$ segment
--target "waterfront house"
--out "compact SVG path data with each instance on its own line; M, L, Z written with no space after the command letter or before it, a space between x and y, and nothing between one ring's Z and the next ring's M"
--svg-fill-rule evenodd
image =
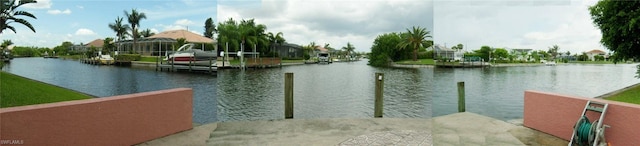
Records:
M116 42L117 50L122 51L129 51L138 53L144 55L164 55L166 51L170 51L176 49L181 46L177 46L173 45L177 42L177 39L184 38L187 43L192 43L197 44L193 47L196 49L201 49L206 51L215 50L214 45L206 45L209 44L215 44L216 40L211 39L187 30L173 30L169 31L165 31L146 38L142 38L138 39L137 44L135 49L133 49L133 40L124 40Z
M102 39L96 39L86 44L82 43L73 45L68 48L68 52L73 53L83 53L89 51L90 51L91 48L95 48L97 50L102 50L102 48L104 44L104 40Z
M515 59L516 60L524 61L528 61L530 52L534 49L509 49L511 50L511 54L517 56Z
M280 57L285 58L296 58L301 59L303 56L304 52L302 48L302 46L295 44L287 43L286 43L279 45L275 45L275 50L273 51L277 52Z
M587 55L589 60L594 61L595 61L595 57L598 56L603 56L603 58L606 54L606 52L599 50L596 49L586 52L586 56ZM604 57L607 58L609 57Z
M434 53L436 54L436 58L441 58L447 60L462 60L462 59L464 56L464 52L463 52L460 50L455 50L445 47L447 46L442 46L437 44L433 46L429 49L433 49Z

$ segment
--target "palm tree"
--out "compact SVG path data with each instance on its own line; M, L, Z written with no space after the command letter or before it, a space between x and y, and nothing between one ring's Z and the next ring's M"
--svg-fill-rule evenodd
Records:
M282 37L283 35L283 33L281 32L276 33L275 36L272 32L268 32L270 33L267 33L267 37L269 41L269 42L273 43L271 44L272 48L275 48L275 45L282 45L286 40ZM271 53L273 50L270 51L270 52Z
M0 35L5 29L9 29L16 33L16 31L15 27L9 25L9 24L14 22L19 23L27 27L33 31L34 33L36 32L33 26L27 21L25 19L17 18L19 16L23 16L30 17L34 19L37 19L34 15L28 12L25 11L15 10L19 7L25 4L34 3L38 3L34 0L19 0L17 6L16 4L16 0L2 0L0 3L0 12L1 10L0 19Z
M103 53L104 53L108 54L112 52L115 47L115 45L113 43L114 38L108 37L103 40L103 44L104 44L102 49Z
M346 54L346 56L350 57L350 53L354 51L355 49L355 47L349 42L348 41L347 46L341 48L344 50L345 50Z
M128 31L130 28L129 26L122 23L123 19L122 17L117 17L115 21L115 23L110 23L108 26L116 33L117 39L116 37L117 41L119 41L125 39L126 39L126 35L129 35Z
M411 29L413 30L407 29L407 32L402 34L402 38L405 40L399 44L399 48L405 49L408 48L413 49L413 61L417 61L417 59L418 49L423 47L426 48L430 47L432 45L432 41L426 39L433 37L428 34L431 33L425 29L427 28L414 27Z
M125 15L126 16L131 27L132 36L133 40L133 48L135 51L137 44L136 46L137 41L138 31L137 29L140 24L140 20L145 19L146 19L146 15L142 12L138 12L136 9L132 9L130 13L126 11L124 11Z
M311 42L306 46L302 48L305 50L306 50L309 57L309 59L313 58L311 56L313 51L316 47L316 43L315 42Z
M7 46L13 45L13 42L10 40L3 40L2 44L0 45L0 49L6 49L9 47Z
M149 29L146 29L140 32L140 37L144 38L149 37L154 35L156 34Z
M241 42L241 47L244 48L245 44L253 45L254 47L254 51L252 52L256 52L256 46L259 44L267 44L264 42L267 42L265 35L266 26L262 24L260 24L256 25L253 18L249 20L242 20L239 26L238 27L238 31Z

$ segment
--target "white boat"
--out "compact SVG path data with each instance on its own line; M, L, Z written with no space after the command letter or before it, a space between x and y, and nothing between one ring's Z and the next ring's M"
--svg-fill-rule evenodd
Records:
M99 60L101 64L106 65L110 65L114 64L115 61L114 58L113 58L109 55L100 55L99 57L98 55L98 60Z
M333 62L331 58L329 53L325 52L322 52L318 53L318 63L331 63Z
M193 48L195 44L186 44L182 46L181 46L175 53L168 55L169 56L163 60L168 61L169 64L180 65L185 65L206 66L216 66L217 58L216 53L214 52L207 52L202 50L196 49Z
M549 61L551 62L546 62L545 65L548 66L555 66L556 64L557 63L553 62Z

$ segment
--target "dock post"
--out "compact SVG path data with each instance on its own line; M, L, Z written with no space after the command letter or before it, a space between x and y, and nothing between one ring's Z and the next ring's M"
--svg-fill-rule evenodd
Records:
M188 65L189 69L189 72L192 72L192 60L196 59L195 58L195 53L192 53L194 54L190 57L189 62L189 67Z
M375 97L374 116L375 118L379 118L383 117L383 96L384 74L382 73L375 73Z
M212 73L212 61L213 57L210 57L209 60L209 65L208 63L209 69L209 73Z
M285 119L292 119L293 117L293 77L293 73L289 72L287 73L285 73Z
M173 53L174 55L172 58L171 67L171 71L169 72L173 72L175 68L174 69L175 59L175 52Z
M458 110L459 112L463 112L467 111L465 109L465 87L464 82L459 82L457 83L458 91Z

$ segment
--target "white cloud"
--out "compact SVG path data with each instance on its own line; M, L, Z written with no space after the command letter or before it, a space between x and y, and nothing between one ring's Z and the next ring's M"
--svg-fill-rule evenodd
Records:
M193 25L194 23L193 21L186 19L182 19L178 20L174 23L177 25L181 25L186 26Z
M89 29L83 28L78 29L75 33L75 35L96 35L96 33Z
M591 19L587 8L595 3L595 1L574 1L558 3L550 3L514 4L507 1L500 1L490 4L480 4L458 3L447 1L436 1L434 10L435 18L435 27L434 34L435 43L443 45L445 44L449 47L459 43L463 44L466 50L476 50L485 45L493 47L522 48L527 48L537 50L547 50L549 46L558 45L562 53L568 51L575 53L597 49L605 50L599 42L601 37L600 31L594 26Z
M262 1L259 6L248 5L239 5L233 2L219 3L218 8L218 13L219 23L232 18L237 21L255 18L256 23L267 25L267 32L283 32L285 39L290 43L295 43L301 45L305 45L311 42L321 45L328 43L334 48L338 49L344 46L349 42L353 44L359 52L369 51L372 44L377 35L392 32L404 32L407 27L418 26L433 31L433 2L421 0L385 1L381 0L369 1L297 1L293 0L287 1Z
M62 11L60 10L54 9L56 10L48 10L47 13L55 15L62 14L71 14L71 10L70 9L66 9Z
M150 29L151 32L156 34L160 32L156 29L154 28L153 28Z
M76 7L80 9L84 9L84 6L77 5Z
M37 2L35 3L26 4L20 7L22 7L34 9L46 9L51 8L52 5L51 0L37 0Z

